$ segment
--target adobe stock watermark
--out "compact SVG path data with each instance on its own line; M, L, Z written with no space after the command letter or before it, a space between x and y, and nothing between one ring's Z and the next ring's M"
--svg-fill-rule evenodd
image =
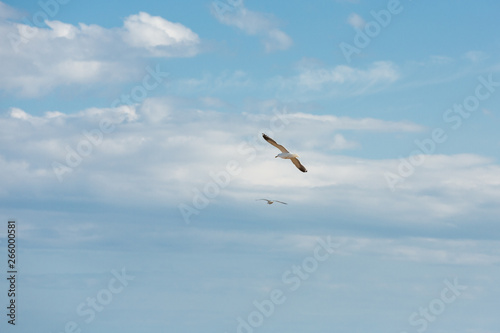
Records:
M115 131L117 125L121 123L124 119L123 117L115 121L104 116L99 122L97 127L88 131L82 131L82 137L76 145L76 148L69 145L65 145L66 154L64 162L54 161L52 164L53 173L61 183L65 174L70 173L81 164L84 158L90 156L95 148L102 144L105 135L108 135ZM141 83L133 87L128 94L123 94L111 103L111 108L117 108L125 105L132 106L143 101L147 98L149 92L161 85L169 73L161 71L158 64L154 70L148 65L145 69L147 73L143 78Z
M369 12L373 19L367 22L362 29L355 29L356 33L353 39L352 44L344 42L339 43L339 47L347 62L350 63L353 54L358 54L370 44L372 40L378 36L384 28L388 27L394 16L399 14L404 10L403 6L399 0L389 0L387 3L386 8L379 11L373 10Z
M414 140L417 149L411 152L408 158L401 158L397 168L397 173L391 172L385 172L384 175L386 182L391 191L395 191L397 185L403 182L415 173L416 168L422 165L427 159L429 155L433 154L436 150L438 145L447 141L448 137L445 130L440 127L436 127L431 132L430 137L422 140ZM482 102L490 98L500 85L500 81L494 81L491 73L486 77L480 76L476 79L480 82L474 89L474 93L464 98L462 102L458 104L454 104L452 107L445 110L442 116L444 122L450 126L454 131L461 127L464 119L468 119L480 106Z
M49 0L45 1L38 1L38 4L41 9L35 12L30 19L26 17L21 20L24 24L18 26L18 33L11 33L7 34L7 38L9 39L11 46L16 53L19 52L19 46L21 43L25 44L29 42L29 40L36 36L38 32L37 28L43 28L45 21L49 20L49 18L54 18L59 13L62 4L63 5L69 4L70 0Z
M238 176L243 170L242 163L234 158L226 163L225 168L216 172L210 171L209 174L210 180L205 183L201 188L196 187L192 189L193 195L190 204L184 203L179 203L178 208L183 220L186 224L190 224L193 215L199 215L201 210L209 206L210 202L220 194L222 189L226 188L236 176ZM278 111L276 108L273 112L274 116L270 119L268 128L263 129L249 141L245 141L239 144L237 151L240 156L244 158L244 163L248 163L256 159L257 151L268 145L261 137L261 133L268 133L272 136L274 133L278 133L283 130L290 122L286 116L287 113L285 109Z
M237 322L236 333L253 333L255 329L259 328L264 324L265 320L274 314L277 307L283 304L287 301L289 294L299 289L304 281L308 280L317 270L320 263L328 260L340 245L333 243L331 237L328 236L324 239L318 239L318 243L313 251L313 255L304 258L299 265L294 265L282 273L281 278L284 288L276 288L270 291L267 298L260 301L254 300L252 304L254 309L246 316L238 316L236 319Z
M96 317L96 313L102 312L113 300L115 295L120 294L128 286L130 281L134 281L135 277L126 273L125 268L122 268L121 271L114 270L110 271L113 276L108 282L107 287L100 290L95 294L95 297L87 297L85 301L79 304L76 309L76 314L83 319L84 324L90 324ZM64 325L64 329L63 333L82 333L82 323L78 323L75 321L69 321Z
M458 278L454 278L452 283L448 280L444 281L445 286L441 291L439 297L433 299L424 307L419 307L418 311L413 312L408 319L409 324L415 328L418 333L422 333L428 329L430 323L435 322L440 315L444 313L448 306L455 302L462 292L468 288L467 286L458 284ZM403 331L400 333L408 333L407 331Z

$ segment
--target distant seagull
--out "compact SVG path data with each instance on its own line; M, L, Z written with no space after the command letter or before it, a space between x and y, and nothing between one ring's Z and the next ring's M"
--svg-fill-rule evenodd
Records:
M263 200L268 202L266 203L270 205L273 204L275 202L282 203L280 204L284 204L286 205L287 203L276 200L262 199L258 199L255 201Z
M302 165L298 159L299 155L290 153L286 148L281 145L280 145L273 140L273 139L266 135L266 134L262 133L263 138L272 145L279 149L282 153L279 154L275 156L275 158L279 157L283 159L290 159L295 166L301 171L303 172L307 172L307 169Z

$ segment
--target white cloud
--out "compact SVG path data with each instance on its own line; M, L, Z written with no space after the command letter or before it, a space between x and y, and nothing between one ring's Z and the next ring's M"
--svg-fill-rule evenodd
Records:
M68 39L72 39L77 35L79 31L78 28L70 24L68 24L58 21L46 21L46 23L52 30L52 37L56 38L63 37Z
M49 28L29 27L22 23L17 23L5 18L0 18L0 61L2 65L0 69L0 89L16 95L27 97L33 97L45 94L60 86L83 85L98 83L124 82L140 78L144 73L142 59L153 57L191 57L199 52L200 39L196 33L179 23L173 23L161 17L142 12L125 18L123 27L107 29L96 25L88 25L81 23L77 26L58 21L45 21Z
M216 17L218 21L224 24L235 27L243 31L247 34L260 36L267 52L271 52L289 49L293 43L293 40L284 32L277 28L278 22L272 15L251 11L244 7L243 1L241 1L236 5L231 7L225 4L222 8L218 2L212 2L211 13Z
M123 38L128 43L134 47L147 49L153 56L191 56L196 55L200 41L198 35L182 24L170 22L158 16L152 16L144 12L140 12L139 14L130 16L125 19L124 24Z
M10 114L12 118L19 119L28 120L34 117L28 114L24 111L18 108L13 108L10 110Z

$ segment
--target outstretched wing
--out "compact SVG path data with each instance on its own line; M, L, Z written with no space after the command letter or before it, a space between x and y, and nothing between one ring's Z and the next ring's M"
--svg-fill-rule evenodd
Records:
M300 162L297 158L292 158L290 159L295 166L301 171L303 172L307 172L307 170Z
M273 139L266 135L267 134L262 133L263 138L272 145L279 149L282 153L287 153L289 152L286 148L281 145L277 144Z
M287 203L276 200L274 201L277 202L287 205Z

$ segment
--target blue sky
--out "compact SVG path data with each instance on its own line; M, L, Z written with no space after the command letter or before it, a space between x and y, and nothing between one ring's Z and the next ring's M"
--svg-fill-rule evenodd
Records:
M0 217L5 222L0 234L0 246L6 258L8 218L18 220L18 288L16 329L10 326L2 312L1 332L131 332L154 331L183 332L429 332L498 333L500 187L500 118L499 5L496 1L382 1L340 0L275 2L231 0L209 1L48 1L0 1ZM263 131L298 155L309 172L301 173L288 161L273 158L279 152L260 137ZM2 304L8 304L6 279L0 284ZM289 203L268 205L259 198L271 198Z

